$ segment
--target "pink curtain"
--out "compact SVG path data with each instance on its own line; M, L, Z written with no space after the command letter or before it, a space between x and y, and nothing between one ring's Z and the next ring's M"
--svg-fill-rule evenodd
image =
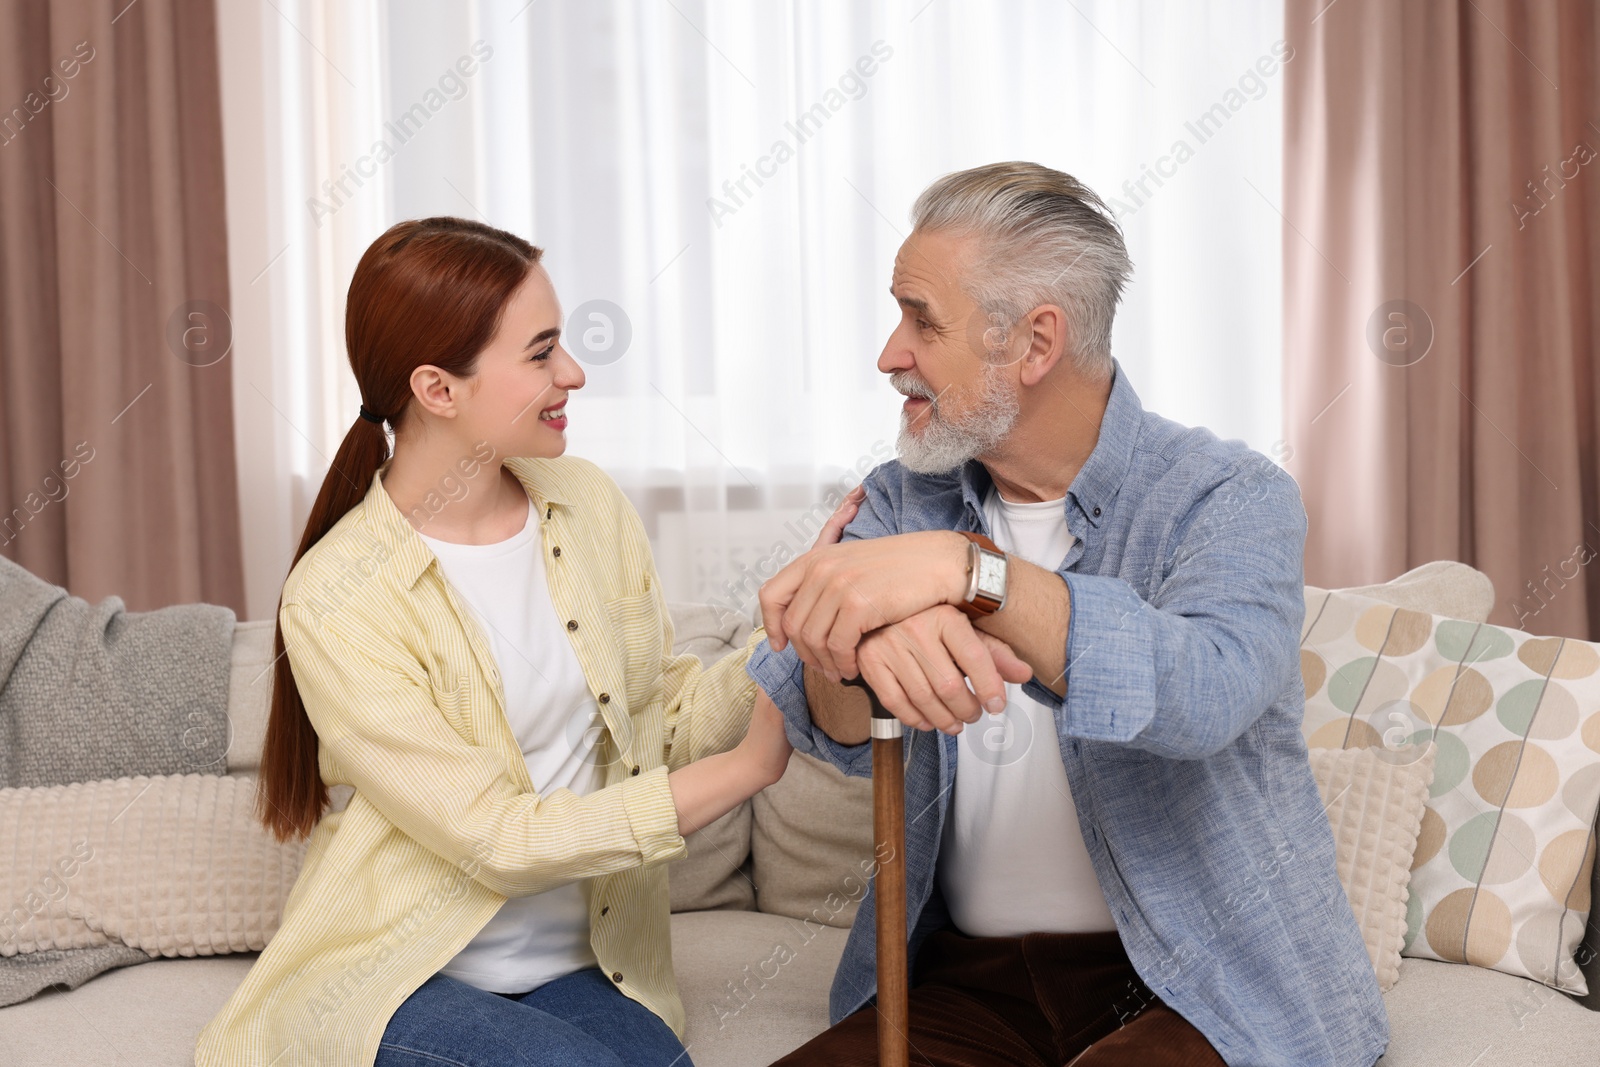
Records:
M0 6L0 495L0 552L36 574L92 601L115 593L134 611L201 600L245 611L231 399L222 141L213 0L51 0Z
M1310 522L1306 556L1307 582L1328 587L1381 581L1431 559L1454 558L1487 572L1497 592L1493 623L1587 639L1600 635L1600 445L1596 425L1597 310L1600 306L1600 45L1592 0L1334 0L1287 0L1285 30L1295 58L1286 64L1284 213L1286 433Z

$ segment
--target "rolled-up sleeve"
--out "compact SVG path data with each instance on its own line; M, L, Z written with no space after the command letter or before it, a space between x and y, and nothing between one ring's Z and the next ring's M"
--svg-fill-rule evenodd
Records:
M802 663L791 645L780 652L773 651L768 640L763 639L756 648L747 668L749 675L783 713L786 736L795 749L832 764L848 776L870 777L872 764L870 740L848 746L828 736L812 719L806 697Z
M1297 484L1285 471L1253 452L1210 485L1176 525L1171 548L1165 553L1165 576L1147 603L1123 577L1062 572L1071 603L1065 647L1066 698L1057 697L1036 678L1027 683L1025 691L1048 706L1065 706L1064 729L1069 736L1125 744L1172 758L1202 758L1226 748L1280 697L1298 669L1298 643L1304 615L1303 554L1307 523Z
M434 701L423 665L394 638L375 629L337 628L300 603L285 602L278 613L286 652L305 711L320 740L321 756L393 825L430 850L467 871L480 883L507 897L528 896L576 880L664 863L687 854L664 764L583 796L562 787L541 795L525 791L509 776L501 756L487 745L470 743L450 726Z

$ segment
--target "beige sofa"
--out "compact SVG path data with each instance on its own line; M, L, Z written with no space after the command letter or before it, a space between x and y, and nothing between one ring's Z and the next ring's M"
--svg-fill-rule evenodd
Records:
M671 866L674 964L687 1014L689 1055L698 1067L761 1067L827 1027L828 989L865 884L859 876L870 854L870 781L845 778L831 767L798 753L781 783L689 839L689 854ZM134 1067L191 1064L195 1037L245 975L257 953L161 960L106 972L73 991L52 990L0 1012L0 1064L34 1067L110 1062ZM1545 1067L1591 1067L1600 1061L1600 967L1590 960L1588 1005L1523 979L1475 967L1403 959L1400 982L1385 996L1393 1034L1381 1067L1536 1064ZM228 773L254 774L267 711L264 684L250 685L270 659L271 624L251 623L237 627L230 712L234 729ZM1487 577L1460 564L1438 562L1363 592L1423 610L1482 621L1494 600ZM676 604L677 646L711 660L740 644L749 622L718 619L708 607ZM1600 949L1600 923L1591 918L1586 945Z

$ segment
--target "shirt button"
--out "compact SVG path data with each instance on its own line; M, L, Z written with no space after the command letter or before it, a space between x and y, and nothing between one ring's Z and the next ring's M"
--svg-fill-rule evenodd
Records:
M1097 517L1101 516L1101 508L1097 506L1093 510L1093 515Z
M639 774L640 770L639 766L634 766L630 773L635 776Z
M570 631L576 631L578 628L578 624L576 620L569 620L566 624L567 629Z
M609 905L605 905L601 910L600 915L605 916L609 911Z
M559 546L554 546L552 550L552 555L559 558L561 554L561 550Z
M619 983L623 980L622 972L618 971L612 973L611 977L613 981Z
M608 704L611 699L609 693L602 692L598 698L600 704Z
M553 509L547 506L547 511L546 516L547 520L552 517Z

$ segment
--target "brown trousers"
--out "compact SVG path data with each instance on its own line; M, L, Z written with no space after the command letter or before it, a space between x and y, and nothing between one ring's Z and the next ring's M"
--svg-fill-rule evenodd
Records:
M1085 933L1031 933L1021 937L971 937L948 925L930 934L916 957L909 996L911 1065L922 1067L1226 1067L1225 1062L1198 1029L1158 999L1138 977L1116 931ZM877 1007L870 1003L775 1063L772 1067L877 1067Z

